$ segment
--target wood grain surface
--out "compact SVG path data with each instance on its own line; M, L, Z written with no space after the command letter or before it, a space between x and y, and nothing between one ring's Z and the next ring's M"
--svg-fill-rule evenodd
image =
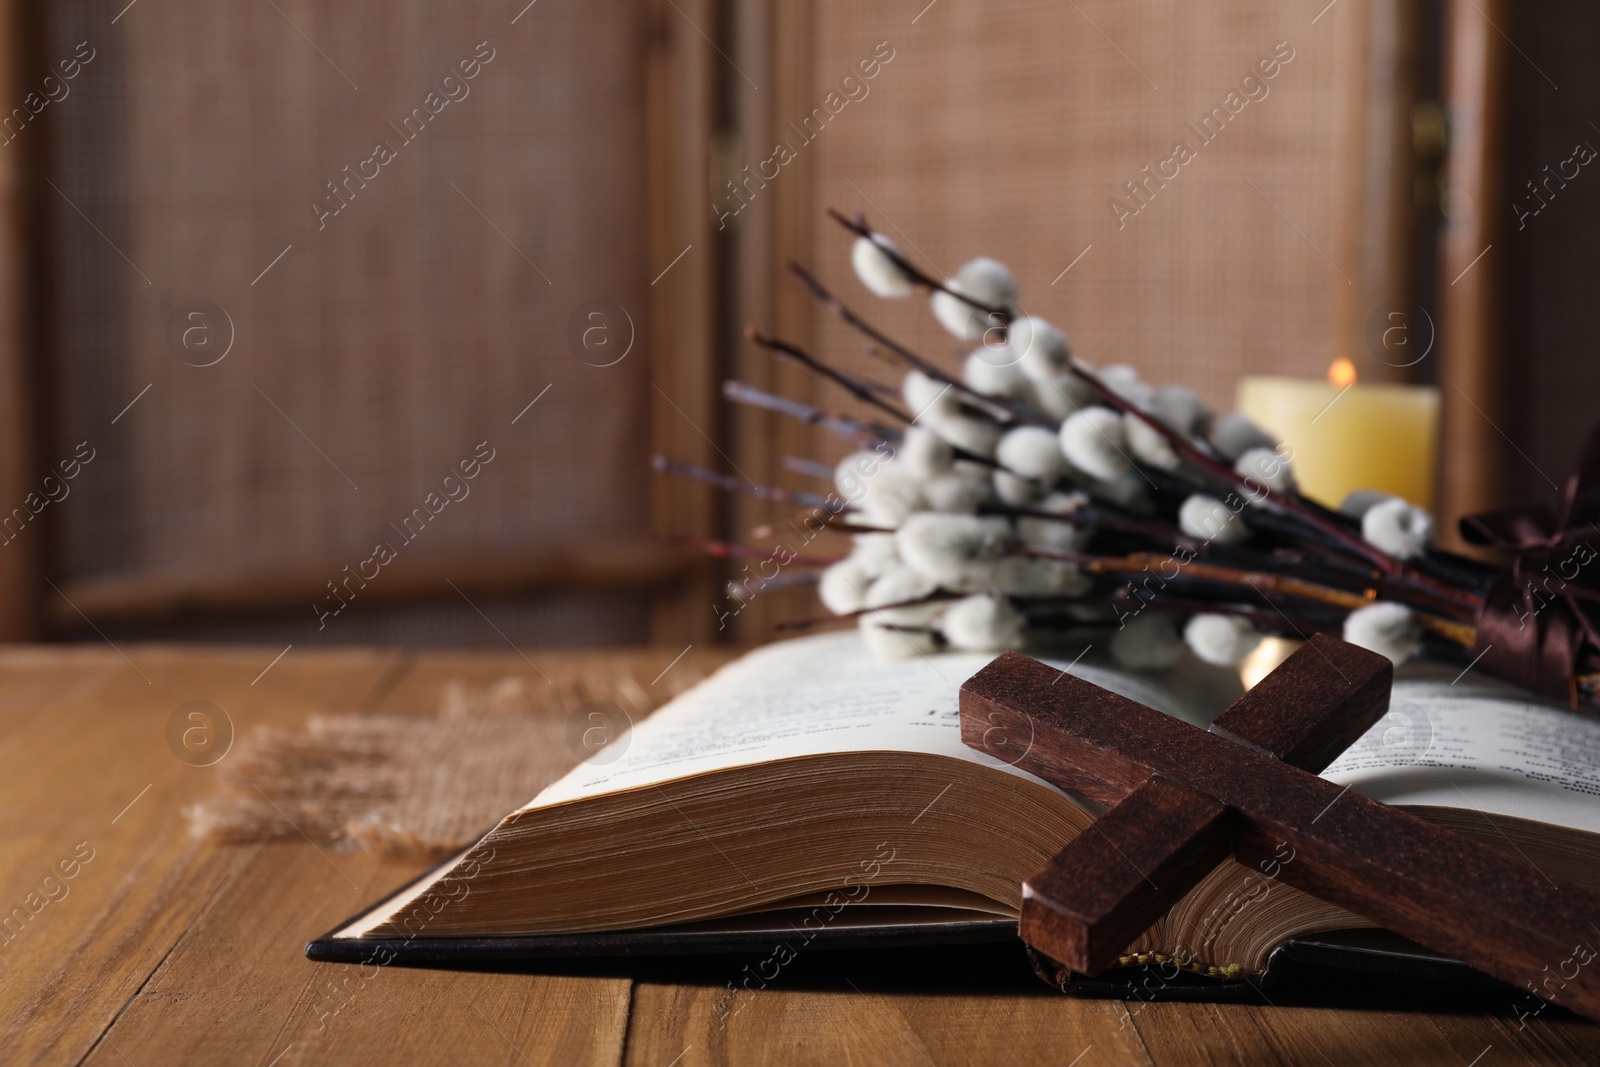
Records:
M764 989L730 999L727 985L743 962L550 968L538 973L357 968L308 962L302 943L417 873L420 864L293 845L219 848L192 843L180 809L210 792L215 768L187 766L167 747L167 720L185 702L206 699L225 711L239 735L261 725L293 726L310 713L385 710L431 714L443 683L536 675L520 656L291 651L262 675L279 648L210 651L127 646L20 648L0 650L0 800L9 828L0 838L0 916L57 895L0 939L0 1059L7 1063L150 1065L179 1064L627 1064L631 1065L810 1064L1422 1064L1586 1063L1600 1058L1600 1033L1554 1007L1520 1025L1511 1007L1438 1001L1423 1008L1358 988L1339 1006L1220 1005L1077 1000L1060 996L1025 972L936 962L913 970L870 960L844 965L804 955ZM594 654L529 652L534 663L583 655L597 671L667 667L680 648ZM69 881L44 882L82 841L94 852ZM694 648L683 661L712 662L721 655Z

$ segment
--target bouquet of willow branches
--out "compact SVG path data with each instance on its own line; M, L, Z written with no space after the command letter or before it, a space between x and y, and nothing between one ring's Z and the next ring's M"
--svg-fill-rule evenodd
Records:
M1510 573L1433 548L1430 514L1405 500L1362 491L1332 510L1296 491L1292 452L1237 412L1216 419L1193 392L1178 385L1152 386L1127 365L1096 367L1075 357L1062 329L1019 311L1017 282L1003 263L975 258L946 281L926 274L863 219L829 214L856 235L851 259L859 282L878 297L897 299L928 291L934 316L970 352L945 367L886 336L797 264L790 268L822 304L867 339L870 354L904 372L898 385L846 372L791 344L749 331L750 340L813 371L872 409L870 418L825 410L729 381L726 396L824 427L857 449L834 468L792 459L790 469L834 480L835 492L824 494L763 487L658 457L656 468L810 510L804 522L852 536L846 556L783 560L817 582L822 602L835 617L857 623L871 647L885 657L1054 645L1093 627L1125 667L1172 667L1187 649L1213 665L1236 665L1268 634L1295 637L1330 632L1401 662L1420 652L1471 662L1485 605ZM1597 676L1572 667L1560 681L1574 703L1596 704ZM718 556L767 556L766 549L702 542ZM733 597L746 600L770 580L760 576L729 587Z

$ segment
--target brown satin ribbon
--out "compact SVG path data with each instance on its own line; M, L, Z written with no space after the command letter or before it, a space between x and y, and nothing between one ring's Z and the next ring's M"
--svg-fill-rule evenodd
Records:
M1600 602L1600 428L1599 424L1591 431L1563 490L1559 516L1543 506L1495 510L1462 518L1459 532L1470 543L1512 554L1511 567L1492 586L1477 620L1474 654L1486 671L1552 698L1576 704L1575 676L1580 655L1587 650L1600 651L1599 606Z

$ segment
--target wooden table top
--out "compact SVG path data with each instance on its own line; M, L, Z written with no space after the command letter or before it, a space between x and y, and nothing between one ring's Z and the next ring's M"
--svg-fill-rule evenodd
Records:
M746 995L732 1014L723 1011L727 989L713 968L544 968L544 973L346 968L305 960L303 943L416 874L423 864L293 844L218 847L191 839L181 809L211 792L215 769L188 766L167 747L168 719L182 703L203 698L225 709L239 735L261 725L297 726L312 712L433 711L446 680L481 682L533 673L520 656L384 651L291 652L262 673L279 650L57 646L0 648L0 811L7 813L0 882L0 1062L246 1065L464 1063L692 1067L703 1064L1233 1064L1600 1063L1600 1029L1551 1008L1521 1028L1511 1010L1442 1004L1426 1011L1379 1002L1340 1007L1226 1005L1075 1000L1011 973L988 988L982 974L822 973ZM535 662L578 656L665 667L675 649L602 653L536 653Z

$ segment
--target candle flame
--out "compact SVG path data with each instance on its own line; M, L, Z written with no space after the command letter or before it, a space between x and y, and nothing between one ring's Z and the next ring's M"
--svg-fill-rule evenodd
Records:
M1357 378L1357 371L1352 361L1341 356L1330 365L1327 375L1329 382L1336 386L1343 387L1354 384Z

